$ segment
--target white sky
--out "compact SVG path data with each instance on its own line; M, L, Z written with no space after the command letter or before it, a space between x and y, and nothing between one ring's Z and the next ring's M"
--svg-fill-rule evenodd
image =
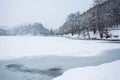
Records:
M50 27L55 29L62 25L65 21L65 20L70 13L74 13L75 12L80 11L80 14L81 13L87 10L88 9L89 9L93 2L93 0L0 0L0 25L9 26L17 25L22 24L38 22L40 22L46 27Z

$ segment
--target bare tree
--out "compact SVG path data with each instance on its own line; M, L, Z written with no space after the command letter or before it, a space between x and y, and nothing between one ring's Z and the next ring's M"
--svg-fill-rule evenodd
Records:
M104 9L102 3L104 3L104 0L95 0L95 5L96 3L95 7L96 6L95 10L96 14L95 12L96 18L96 26L98 27L99 35L100 33L100 38L103 38L104 28L105 30L104 19Z

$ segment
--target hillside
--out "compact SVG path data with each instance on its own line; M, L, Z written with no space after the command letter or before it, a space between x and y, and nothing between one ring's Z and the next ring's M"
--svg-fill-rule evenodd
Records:
M95 1L97 2L94 2L94 6L85 12L84 13L76 12L78 13L73 13L69 14L66 20L63 25L59 28L59 30L58 34L62 35L66 35L71 34L73 36L77 34L77 35L81 35L82 36L83 34L84 39L91 39L92 36L91 35L90 36L91 32L95 35L99 35L100 39L102 39L106 37L110 37L110 34L107 34L109 30L109 28L112 28L113 29L117 27L118 28L120 24L120 0L105 0L102 2L101 2L102 0L99 2L96 0Z

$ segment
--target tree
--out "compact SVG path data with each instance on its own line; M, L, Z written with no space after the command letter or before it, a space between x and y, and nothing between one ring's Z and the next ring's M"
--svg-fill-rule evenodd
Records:
M96 10L95 16L96 14L96 26L98 27L99 35L100 33L100 38L103 38L104 28L105 30L104 20L104 16L105 12L104 14L105 11L103 7L103 4L101 3L104 3L104 0L95 0L94 4L95 3L96 4L95 7L96 5L95 12Z
M52 28L50 30L50 35L54 35L54 32Z

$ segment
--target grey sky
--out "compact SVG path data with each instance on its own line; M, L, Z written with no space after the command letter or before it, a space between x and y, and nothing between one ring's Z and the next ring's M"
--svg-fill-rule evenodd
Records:
M81 12L79 13L81 13L87 10L88 9L89 9L93 2L93 0L0 0L0 25L11 26L16 25L29 23L40 22L47 27L57 28L62 25L66 18L68 14L73 13L79 11Z

